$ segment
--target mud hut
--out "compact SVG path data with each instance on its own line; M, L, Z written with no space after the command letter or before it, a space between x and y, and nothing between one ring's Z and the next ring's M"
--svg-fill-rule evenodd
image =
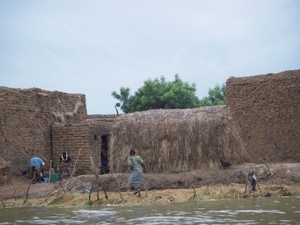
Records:
M127 171L126 160L129 154L129 149L133 148L144 160L148 171L156 173L170 172L172 173L189 171L201 168L220 168L220 158L235 164L242 163L249 160L241 139L238 125L232 116L228 107L224 106L215 106L192 109L152 110L127 114L119 116L114 122L111 132L110 151L110 164L111 172L123 172Z

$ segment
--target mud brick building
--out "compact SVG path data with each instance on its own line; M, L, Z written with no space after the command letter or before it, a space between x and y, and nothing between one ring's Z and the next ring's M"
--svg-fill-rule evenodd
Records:
M17 89L4 87L0 87L0 157L7 161L11 161L11 173L18 173L27 170L30 158L36 156L43 157L46 161L47 166L52 159L54 166L58 164L60 155L62 151L67 151L72 158L76 159L79 149L81 149L78 162L76 174L85 173L90 172L90 155L94 158L96 166L99 166L99 154L97 149L100 149L101 140L107 143L108 139L108 125L111 121L101 117L95 117L95 119L88 119L86 107L86 102L85 95L81 94L70 94L56 91L54 92L43 90L37 88L25 89Z
M11 172L18 174L28 168L29 159L34 156L43 156L49 163L51 159L55 169L59 162L59 157L62 151L67 151L74 161L78 158L76 166L76 175L92 173L90 157L92 157L96 167L100 168L100 146L101 142L105 144L109 157L110 165L120 165L128 155L128 148L133 147L143 151L141 155L146 157L147 153L145 149L149 149L150 155L156 150L159 154L162 149L155 146L162 146L166 142L158 143L159 135L156 140L157 144L149 148L149 139L147 135L154 125L150 122L139 129L133 129L138 123L118 125L128 117L135 119L145 114L136 112L131 115L121 115L116 119L117 115L87 115L85 94L70 94L56 91L52 92L36 88L26 89L17 89L5 87L0 87L0 163L2 158L6 162L11 162ZM241 143L228 142L228 152L234 152L241 151L232 146L241 146L249 156L251 162L261 162L259 158L263 158L269 162L299 162L300 158L300 70L294 70L280 73L237 78L231 77L226 82L226 109L231 116L236 129L235 135ZM220 130L225 117L215 118L215 129L210 129L209 138L223 140L225 136L213 132ZM194 142L202 143L199 138L207 134L199 128L199 132L192 132L196 141L191 141L182 146L192 146ZM179 134L171 132L171 126L165 123L164 128L166 133L170 132L179 138L169 144L177 143L179 139L184 137ZM161 117L159 112L152 112L153 116L146 117L156 121ZM240 164L243 160L236 157L235 161L230 153L227 158ZM178 127L175 117L172 127ZM137 134L144 132L144 138ZM181 124L190 124L185 121L181 121ZM231 126L225 126L230 128L226 134L230 133ZM156 166L157 159L152 159ZM166 159L173 163L171 157ZM187 115L186 120L192 120ZM193 130L199 127L193 125ZM205 144L212 144L210 140ZM210 155L208 150L205 156ZM207 121L207 126L212 125ZM131 134L128 130L132 130Z
M62 151L63 150L68 152L70 156L73 160L73 164L77 161L76 168L76 175L82 174L91 173L93 169L91 166L91 161L90 157L92 157L96 169L99 169L101 164L100 159L100 146L102 142L106 146L106 150L109 151L109 135L110 127L114 117L114 115L104 115L102 116L94 117L92 116L88 119L79 123L66 125L61 123L56 123L52 125L52 142L53 164L54 168L57 168L59 161L59 157Z
M276 74L271 74L237 78L231 77L227 80L226 87L226 105L229 106L232 114L237 120L241 130L241 134L246 150L250 154L252 162L263 162L258 158L262 158L270 162L300 162L300 70L294 70L292 71L287 71Z

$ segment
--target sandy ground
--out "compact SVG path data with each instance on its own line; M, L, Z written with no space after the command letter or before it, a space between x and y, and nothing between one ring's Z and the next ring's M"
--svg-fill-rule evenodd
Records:
M258 186L261 189L250 196L262 196L273 190L280 195L300 195L300 163L275 163L273 164L245 164L233 166L227 169L210 170L204 169L184 173L170 174L160 174L144 173L142 188L143 186L142 199L147 202L155 202L166 197L165 201L170 202L175 201L175 195L177 200L182 199L188 200L200 195L194 194L204 190L206 194L210 194L207 188L216 189L212 197L216 197L218 193L222 193L222 197L230 198L229 192L235 187L240 196L247 197L244 192L246 180L250 181L252 177L245 175L254 172L257 174ZM100 175L100 182L99 189L94 175L86 175L76 176L60 182L37 183L29 185L29 180L24 177L13 177L4 184L0 186L0 198L4 203L11 199L19 199L21 203L26 198L28 190L28 203L33 199L50 198L54 196L58 197L67 193L78 193L87 194L93 186L93 195L99 190L103 199L105 192L114 198L117 203L124 202L125 195L127 204L131 204L129 196L133 197L132 202L138 201L136 196L134 196L128 185L128 179L131 173L115 174L110 174ZM279 193L279 189L283 190L284 187L291 191ZM188 196L183 196L186 191ZM147 200L144 199L147 195Z

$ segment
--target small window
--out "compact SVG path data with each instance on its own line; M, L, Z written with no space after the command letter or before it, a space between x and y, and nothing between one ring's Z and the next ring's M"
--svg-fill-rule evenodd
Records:
M95 133L94 138L94 140L97 141L97 135Z

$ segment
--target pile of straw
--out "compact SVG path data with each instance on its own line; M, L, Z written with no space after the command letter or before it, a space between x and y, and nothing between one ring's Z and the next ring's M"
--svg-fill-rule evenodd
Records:
M169 172L173 173L189 171L201 168L220 168L220 158L233 164L237 164L245 162L247 157L240 135L239 128L228 107L224 106L214 106L191 109L152 110L127 114L122 115L116 118L112 127L110 145L110 162L111 172L127 172L126 160L129 154L129 149L135 149L137 154L141 156L145 163L147 171L158 173Z

